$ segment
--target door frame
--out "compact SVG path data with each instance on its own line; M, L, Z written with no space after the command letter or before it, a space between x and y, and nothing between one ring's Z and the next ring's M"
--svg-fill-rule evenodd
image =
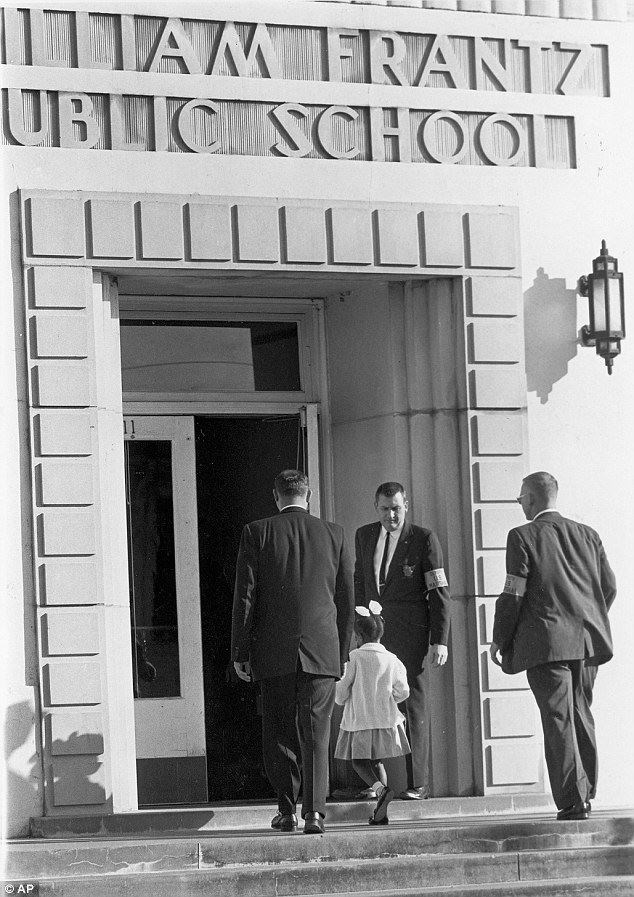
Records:
M320 515L331 520L334 516L334 476L332 434L330 417L325 326L324 299L311 297L273 298L234 296L211 297L184 295L159 296L121 294L119 298L120 319L145 319L155 317L181 319L220 319L228 321L292 320L298 323L299 331L301 391L292 393L272 392L234 393L198 395L192 400L182 397L167 397L122 393L123 415L180 416L279 416L299 414L305 416L307 428L313 431L318 449L318 464L306 472L316 485ZM315 409L304 415L304 409L310 406ZM314 482L317 473L318 483Z

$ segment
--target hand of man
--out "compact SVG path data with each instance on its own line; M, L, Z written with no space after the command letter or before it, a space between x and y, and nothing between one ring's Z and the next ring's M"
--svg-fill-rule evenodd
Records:
M490 655L493 662L497 665L501 667L502 663L501 660L501 656L500 652L499 647L495 642L492 642L490 649Z
M250 662L246 661L242 662L234 661L234 668L237 675L242 681L250 682L252 677L251 674L251 669Z
M435 645L431 645L431 659L432 665L439 666L443 666L446 662L448 658L448 649L446 645L437 644Z

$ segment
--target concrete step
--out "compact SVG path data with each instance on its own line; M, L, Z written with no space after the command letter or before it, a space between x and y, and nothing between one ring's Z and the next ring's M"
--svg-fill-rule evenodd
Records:
M409 857L389 857L380 859L292 864L275 867L264 866L211 868L188 872L176 872L94 875L52 879L39 878L39 894L60 897L85 897L87 893L109 897L152 897L212 894L221 897L286 897L345 894L404 897L442 895L489 895L497 893L532 896L537 894L603 897L608 894L631 895L634 882L634 852L630 846L573 850L500 854L440 855Z
M205 868L268 866L364 861L387 857L428 857L434 855L503 855L507 857L530 851L536 854L557 851L620 847L632 847L634 843L634 817L593 814L588 821L558 822L551 818L508 818L432 821L413 823L392 823L385 827L330 825L324 835L280 834L270 829L234 832L212 832L123 838L37 839L9 842L6 846L6 872L10 877L64 877L88 875L97 870L102 874L144 871L158 872L195 871Z
M276 810L276 806L268 802L244 804L229 802L206 807L150 809L127 813L36 817L31 820L31 837L55 838L64 837L108 837L132 834L139 836L163 833L266 829ZM492 795L480 797L463 797L433 798L422 801L394 801L390 809L390 818L397 822L413 822L435 819L440 822L450 818L460 818L500 816L534 813L555 815L555 808L549 795L524 793L513 795ZM334 801L327 804L327 821L329 825L344 825L365 824L374 805L373 801Z
M615 876L610 878L565 879L557 881L518 882L486 885L469 885L462 887L420 888L411 888L377 892L357 892L354 897L506 897L511 894L515 897L577 897L631 897L634 890L634 876ZM311 895L311 897L341 897L331 893L330 895Z
M378 892L357 892L354 897L506 897L509 893L516 897L590 897L631 897L634 887L634 876L615 876L608 880L604 878L582 879L568 879L557 881L544 881L505 883L482 886L472 885L456 888L451 887L431 888L412 888ZM311 897L340 897L334 893L329 895L311 895Z

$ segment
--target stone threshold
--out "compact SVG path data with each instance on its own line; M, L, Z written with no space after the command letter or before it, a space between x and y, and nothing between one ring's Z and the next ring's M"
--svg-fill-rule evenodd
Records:
M225 802L206 806L151 808L124 813L66 814L31 818L30 835L35 838L111 837L121 835L143 836L167 833L252 831L256 829L267 829L277 807L269 802L248 803ZM511 816L536 813L554 816L555 808L550 795L523 793L520 794L433 798L421 801L393 801L389 817L395 822L415 822L435 820L446 822L473 817ZM334 801L327 804L327 826L366 824L375 801Z

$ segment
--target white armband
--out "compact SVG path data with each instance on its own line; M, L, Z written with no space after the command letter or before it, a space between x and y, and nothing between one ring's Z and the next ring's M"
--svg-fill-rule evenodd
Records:
M448 582L443 568L437 568L437 569L429 571L425 573L425 583L428 590L435 588L444 587L448 587Z
M506 577L503 591L504 593L519 597L523 597L525 593L527 581L526 578L509 574Z

